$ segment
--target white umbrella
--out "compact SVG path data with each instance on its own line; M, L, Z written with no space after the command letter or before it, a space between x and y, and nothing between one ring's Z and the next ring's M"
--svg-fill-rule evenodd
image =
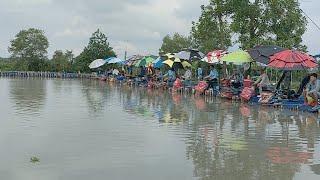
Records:
M114 57L109 58L107 60L108 64L110 64L123 63L124 61L124 60Z
M94 61L90 63L89 67L90 69L94 69L100 67L106 63L108 61L101 59L98 59L94 60Z

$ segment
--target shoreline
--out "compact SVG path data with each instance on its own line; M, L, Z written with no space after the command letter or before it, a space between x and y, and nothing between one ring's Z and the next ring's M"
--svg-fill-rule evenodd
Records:
M95 79L99 77L95 74L81 73L76 73L58 72L49 72L25 71L3 71L5 72L0 71L0 77L17 78L28 78L32 77L47 78L52 78L71 79Z

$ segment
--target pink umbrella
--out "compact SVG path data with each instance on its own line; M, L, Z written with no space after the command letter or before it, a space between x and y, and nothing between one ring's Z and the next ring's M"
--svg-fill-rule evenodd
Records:
M227 54L227 52L223 50L217 50L210 52L205 56L207 57L205 57L201 60L210 64L218 63L220 62L220 58L224 57L223 56Z

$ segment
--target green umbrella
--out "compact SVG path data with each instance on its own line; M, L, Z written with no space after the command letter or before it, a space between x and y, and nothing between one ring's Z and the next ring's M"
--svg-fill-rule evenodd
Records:
M150 56L147 56L142 59L138 61L137 62L135 65L135 67L142 67L140 66L144 67L148 66L148 65L153 63L155 60L156 59Z
M222 61L229 63L239 64L248 63L253 61L249 53L245 51L241 50L240 50L233 52L222 57L221 60Z

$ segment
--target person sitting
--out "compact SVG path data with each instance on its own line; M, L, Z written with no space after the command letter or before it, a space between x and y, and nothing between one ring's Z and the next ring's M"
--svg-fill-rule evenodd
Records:
M259 88L259 93L261 94L263 90L267 89L269 88L271 84L270 85L270 81L267 74L266 73L264 69L261 69L260 71L260 75L258 79L254 82L253 86Z
M145 77L146 73L146 69L142 66L140 68L140 72L138 76L138 77L142 78Z
M184 76L181 77L184 79L184 87L190 87L191 86L191 82L192 74L191 69L189 66L185 72Z
M121 82L125 80L125 73L124 72L120 72L116 77L117 81Z
M233 75L230 78L231 84L231 88L234 94L235 95L239 95L241 92L243 85L243 76L238 70L234 70L234 71Z
M235 70L233 74L230 78L231 82L231 86L235 88L239 88L242 87L243 83L243 75L237 70Z
M128 75L131 76L133 75L133 67L131 65L127 67Z
M213 65L211 66L210 67L210 74L207 76L203 78L207 80L208 80L208 86L209 84L208 88L210 89L211 88L215 90L216 87L218 82L218 73L216 69L215 69Z
M163 76L162 71L158 68L155 69L155 74L152 76L154 76L156 81L158 82L162 82L163 80Z
M314 71L314 69L313 69L309 71L307 75L303 78L301 82L298 90L296 94L295 95L296 98L300 97L302 95L303 91L307 85L310 81L310 77L312 73L316 73Z
M320 97L320 92L319 94L320 86L320 81L318 79L318 75L316 73L312 73L310 76L310 80L303 92L303 96L305 101L308 105L312 105L313 106L317 105L318 98Z
M112 74L114 77L117 77L119 74L120 73L118 69L114 68L116 69L113 69Z
M175 72L173 68L172 68L167 71L169 72L162 77L167 77L167 85L170 87L172 87L174 82L176 78L176 76Z

